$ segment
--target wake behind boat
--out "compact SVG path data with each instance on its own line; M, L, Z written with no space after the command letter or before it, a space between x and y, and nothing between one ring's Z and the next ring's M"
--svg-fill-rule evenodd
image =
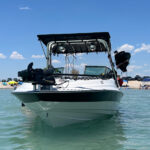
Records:
M123 94L119 89L116 72L114 68L114 64L112 60L111 53L111 49L110 36L108 32L102 32L98 33L89 33L67 34L58 34L38 35L39 40L46 45L47 49L47 53L46 57L47 61L47 69L32 69L33 63L29 64L27 69L19 72L18 75L22 78L25 83L16 89L12 92L15 96L21 100L23 104L33 111L44 120L49 124L55 127L58 126L62 126L94 119L98 118L105 115L112 115L116 113L118 109L117 107L120 100ZM72 73L67 72L67 64L66 67L66 72L62 73L64 68L54 68L52 64L52 55L66 54L66 56L71 55L75 55L79 53L91 53L93 52L97 53L102 52L107 53L109 62L110 62L111 69L105 66L85 66L84 74ZM128 64L129 57L124 57L124 53L122 59L117 59L117 66L122 67L125 71ZM119 55L120 53L116 54Z

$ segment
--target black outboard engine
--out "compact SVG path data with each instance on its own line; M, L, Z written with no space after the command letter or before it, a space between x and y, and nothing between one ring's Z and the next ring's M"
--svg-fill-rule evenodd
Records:
M25 82L30 82L34 84L49 85L54 85L55 83L55 78L53 77L54 69L55 68L43 69L34 69L32 68L33 64L34 63L30 63L27 68L28 69L18 72L18 76L21 77L22 77L24 83Z
M121 71L126 72L127 71L127 67L129 64L129 62L131 55L130 53L123 51L119 52L115 51L114 54L115 52L115 60L117 68L119 68Z

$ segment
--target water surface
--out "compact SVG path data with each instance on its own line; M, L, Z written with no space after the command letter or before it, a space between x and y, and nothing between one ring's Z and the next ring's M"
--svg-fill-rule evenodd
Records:
M21 108L21 103L11 94L11 90L0 90L0 150L78 150L141 150L150 150L150 90L127 90L123 90L124 96L120 104L119 113L115 116L111 118L106 118L102 120L98 120L90 121L85 123L58 128L53 128L44 123L41 119L37 117L28 110L24 108Z

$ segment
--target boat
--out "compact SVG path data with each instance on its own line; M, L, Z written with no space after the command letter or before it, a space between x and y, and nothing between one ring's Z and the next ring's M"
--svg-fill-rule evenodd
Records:
M63 34L55 34L37 35L40 42L47 47L47 53L44 52L47 61L47 65L45 69L33 69L33 63L29 64L26 70L18 72L18 76L21 77L24 83L16 88L12 93L14 95L22 102L23 106L27 107L34 112L50 125L54 127L64 126L72 124L91 120L103 117L107 115L111 116L117 113L118 109L118 105L123 94L120 90L119 84L117 80L117 73L115 70L115 66L112 59L111 53L111 49L110 34L107 32L96 32L92 33L85 33ZM65 72L61 71L65 68L54 68L52 63L52 59L53 55L65 55L65 59L69 55L75 55L81 53L102 53L106 53L108 59L110 64L110 68L106 66L85 66L85 70L83 74Z

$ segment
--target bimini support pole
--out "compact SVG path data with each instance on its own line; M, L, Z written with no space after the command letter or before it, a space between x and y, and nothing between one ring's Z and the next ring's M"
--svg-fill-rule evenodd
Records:
M50 68L52 65L52 44L53 46L54 42L49 42L47 45L47 68Z
M120 87L117 79L117 74L114 68L114 64L112 60L110 48L108 50L108 56L110 63L114 76L115 82L117 87Z

